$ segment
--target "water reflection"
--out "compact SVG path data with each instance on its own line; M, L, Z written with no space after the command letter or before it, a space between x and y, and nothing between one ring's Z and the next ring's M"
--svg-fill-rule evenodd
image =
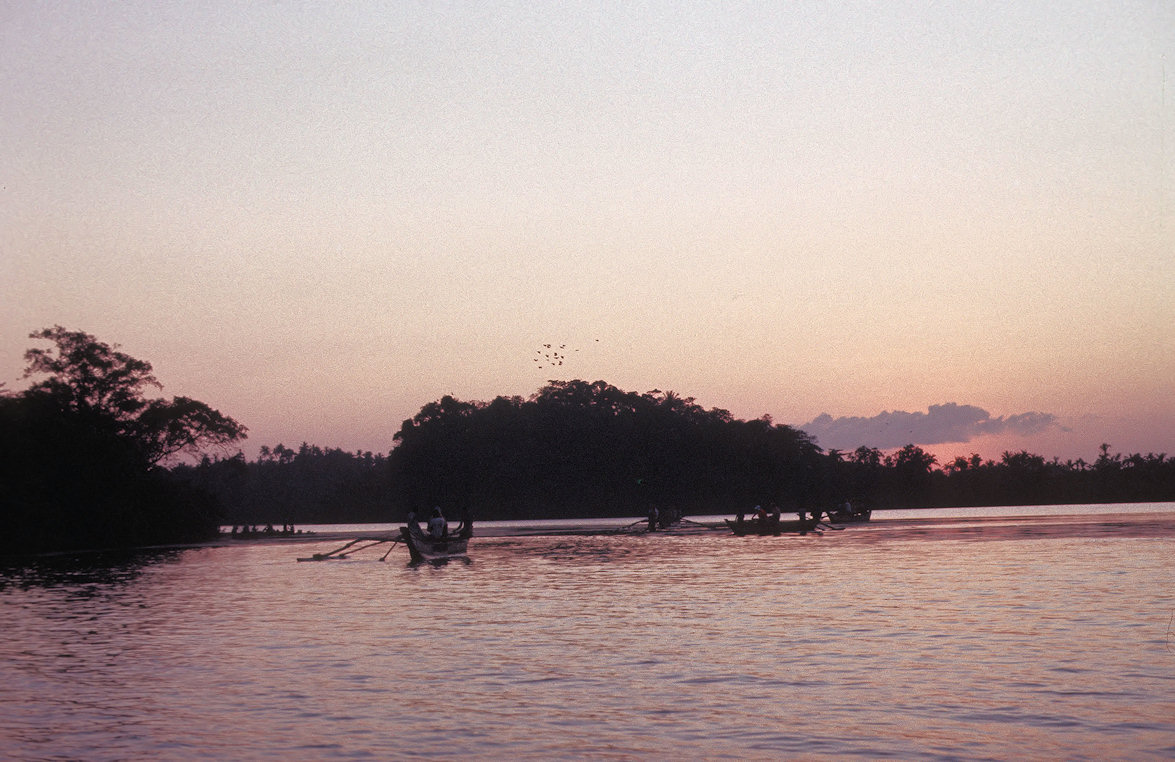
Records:
M457 565L463 564L467 565L472 563L472 559L467 556L451 556L453 557L434 559L424 559L416 561L409 560L407 564L408 568L432 567L436 568L448 566L451 563Z
M144 570L158 564L179 561L184 552L181 548L153 550L92 552L50 555L0 561L0 592L10 587L26 590L39 587L69 590L71 594L83 597L97 593L106 588L127 584L140 576Z
M864 757L974 758L1170 756L1175 748L1175 714L1169 696L1175 662L1166 647L1175 603L1170 591L1174 537L1056 536L985 540L852 530L824 536L757 538L706 536L487 537L474 542L471 563L416 567L361 558L318 564L295 563L305 548L254 544L178 552L144 565L129 563L108 583L67 574L56 584L8 585L0 593L7 630L0 644L0 731L15 758L333 758L337 757L610 758L680 755L697 758Z

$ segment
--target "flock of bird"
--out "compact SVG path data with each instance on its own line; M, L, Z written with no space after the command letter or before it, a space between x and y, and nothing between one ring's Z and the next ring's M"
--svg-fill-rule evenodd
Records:
M580 352L578 348L567 349L567 345L563 344L555 345L550 343L546 343L534 353L538 356L531 358L539 369L562 366L567 358L565 351L576 352ZM599 338L594 340L598 342Z
M561 344L556 347L548 343L536 351L537 357L533 358L533 361L538 364L538 368L562 366L565 359L565 355L562 351L566 349L566 344ZM578 351L576 348L571 351Z

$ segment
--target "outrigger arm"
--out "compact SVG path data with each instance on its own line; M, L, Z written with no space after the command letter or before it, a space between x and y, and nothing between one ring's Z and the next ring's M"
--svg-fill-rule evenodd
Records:
M389 549L380 560L384 561L396 544L401 541L398 537L386 537L382 538L372 537L361 537L350 541L341 547L326 553L315 553L311 557L297 558L299 562L334 560L347 558L349 554L384 543L392 543ZM357 547L361 543L367 543Z

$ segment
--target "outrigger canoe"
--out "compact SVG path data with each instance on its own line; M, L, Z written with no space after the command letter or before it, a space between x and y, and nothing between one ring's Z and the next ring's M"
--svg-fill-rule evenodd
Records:
M783 533L801 533L818 530L818 521L808 519L780 520L770 517L764 519L755 518L741 521L726 519L725 524L738 536L760 535L765 536L777 536Z
M472 535L472 521L465 521L460 524L456 531L439 538L435 538L423 531L418 523L410 522L400 530L402 539L409 550L411 563L446 561L453 558L466 558L468 542Z

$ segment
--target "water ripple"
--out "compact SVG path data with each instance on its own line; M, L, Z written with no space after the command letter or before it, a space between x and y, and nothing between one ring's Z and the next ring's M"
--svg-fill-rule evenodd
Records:
M1065 536L1003 542L923 540L846 531L833 538L776 538L734 543L711 536L482 538L470 564L418 568L358 559L326 564L296 564L289 546L254 545L184 551L102 564L4 572L0 593L7 632L0 644L0 733L15 758L155 759L288 758L727 758L834 757L934 759L1167 757L1175 747L1174 660L1167 648L1175 540Z

